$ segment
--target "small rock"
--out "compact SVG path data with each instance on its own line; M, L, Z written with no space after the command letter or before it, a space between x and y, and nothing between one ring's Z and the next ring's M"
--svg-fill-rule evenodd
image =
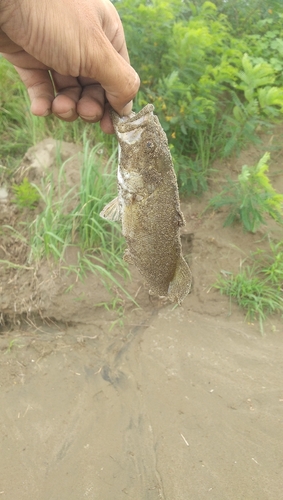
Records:
M6 188L4 187L0 187L0 203L7 203L8 201L8 192Z

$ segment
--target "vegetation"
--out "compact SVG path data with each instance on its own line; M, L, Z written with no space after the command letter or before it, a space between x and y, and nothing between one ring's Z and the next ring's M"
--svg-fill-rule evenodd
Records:
M141 76L141 90L137 98L136 107L141 107L147 102L153 102L163 127L166 131L174 159L180 187L182 194L199 193L207 188L207 178L214 158L231 154L234 150L240 150L247 141L257 141L257 131L272 120L282 119L283 101L282 53L283 49L283 10L281 0L233 0L212 2L201 0L189 1L175 0L170 3L164 0L152 0L148 2L139 2L135 0L117 0L115 4L123 20L132 63Z
M244 0L212 1L155 0L140 2L136 0L115 0L115 4L123 21L132 63L141 76L141 89L135 102L136 110L148 102L153 102L163 127L166 131L174 159L182 194L200 193L207 188L207 180L213 159L217 156L228 156L232 151L240 150L247 141L256 140L258 130L274 121L282 119L283 105L283 65L282 61L283 45L283 12L281 0ZM28 111L29 105L26 94L10 66L2 58L0 66L1 87L0 92L0 156L5 155L6 163L13 160L14 156L23 154L27 147L37 142L47 135L60 139L80 142L84 131L91 142L94 128L79 121L71 124L48 118L44 120L31 116ZM103 139L99 134L98 143Z
M277 193L271 184L265 173L268 169L267 163L270 157L269 153L266 153L259 161L257 165L252 167L245 165L242 168L242 172L238 176L237 182L229 179L227 184L219 194L210 200L209 207L216 209L216 210L224 206L229 206L229 213L223 225L227 226L239 219L246 230L254 233L262 223L266 223L264 218L267 214L278 222L283 223L283 195Z
M200 193L207 189L212 162L217 157L225 157L238 152L250 141L258 142L258 132L282 120L283 104L283 41L283 9L281 0L216 0L212 2L203 0L186 1L178 0L169 3L164 0L152 0L148 2L139 2L135 0L117 0L116 5L123 19L132 63L141 76L141 90L136 101L137 108L151 101L167 134L177 173L181 194ZM273 189L266 174L269 156L264 156L255 167L244 166L236 182L229 181L227 187L210 205L216 208L227 204L230 210L226 225L240 219L246 230L255 232L268 215L282 222L282 196ZM268 287L274 287L270 282L262 281L262 269L253 266L240 272L238 277L224 282L221 286L242 305L246 308L249 317L258 317L261 323L270 311L282 311L282 301L279 290L274 288L268 293Z
M113 144L112 139L102 134L99 127L91 124L87 124L79 120L69 123L59 120L51 116L43 119L32 115L29 110L30 105L26 90L17 75L11 64L0 56L0 163L6 167L8 176L13 176L14 171L27 149L47 137L52 137L59 141L63 140L76 143L82 144L83 140L83 136L90 141L93 146L95 142L104 142L111 152Z
M163 0L114 0L124 25L131 61L141 78L141 88L135 102L135 111L151 101L167 135L177 174L181 195L200 194L207 189L214 159L237 153L250 141L259 142L259 132L281 121L283 112L283 9L281 0L174 0L170 2ZM9 231L23 243L30 246L28 261L22 264L27 267L34 261L45 257L58 259L63 267L67 267L65 260L65 251L68 246L75 245L78 250L78 265L71 268L81 278L87 271L100 272L106 280L114 279L114 269L124 275L127 271L122 259L123 241L114 224L106 223L97 215L115 191L116 145L113 139L102 135L98 126L90 125L78 120L73 123L62 122L52 117L42 119L30 115L27 94L11 66L0 56L0 158L1 180L12 187L14 203L28 214L22 228L0 228L1 237ZM265 155L256 166L244 166L236 181L228 180L221 193L209 203L215 209L228 205L229 213L225 223L231 224L239 220L247 231L255 232L268 215L282 223L282 196L275 191L267 177L269 156ZM271 244L270 255L261 255L257 263L246 268L242 267L239 275L219 282L217 286L247 308L249 318L258 317L261 323L270 311L281 311L282 281L282 242ZM27 148L48 137L82 144L83 162L80 187L76 191L65 188L65 164L58 159L58 179L55 184L52 175L46 176L40 186L32 185L26 177L19 185L15 180L15 172ZM18 269L19 264L6 261L9 265ZM101 148L104 152L102 158L97 153Z
M239 306L243 307L246 311L248 320L252 321L259 320L261 333L264 329L264 322L269 315L273 313L278 313L283 315L283 241L275 244L271 241L269 242L271 252L259 251L251 255L252 265L243 267L237 275L229 274L224 277L222 275L214 286L223 294L227 295L232 299L236 300Z
M15 200L11 200L21 208L25 208L34 209L40 198L40 197L35 187L31 185L26 177L22 181L20 185L13 184L12 189L15 195Z
M113 138L103 135L98 125L91 125L79 120L72 123L67 123L52 117L41 119L30 114L28 97L12 66L0 56L0 152L1 180L5 179L5 184L12 183L13 201L20 209L25 209L25 221L20 221L20 227L15 228L7 225L0 228L0 233L3 238L12 237L30 248L28 262L19 264L6 259L0 261L3 266L16 269L29 269L31 265L46 257L59 260L61 268L65 268L67 272L74 272L82 280L88 271L99 274L106 287L111 286L133 301L131 297L115 276L129 277L129 272L122 257L125 244L120 231L113 223L108 223L99 217L99 213L116 191L116 178L117 148ZM58 139L81 144L83 152L81 175L81 185L78 193L71 189L65 191L65 171L66 163L62 162L58 150L58 179L55 185L52 173L43 178L41 186L32 185L26 177L19 185L13 180L21 159L28 148L48 136ZM78 245L78 261L76 266L68 266L65 261L65 252L69 245ZM76 204L76 208L68 212L67 207ZM97 151L104 151L104 155L99 155Z
M83 136L83 153L81 175L81 182L78 192L74 192L74 187L66 190L65 170L68 160L60 165L58 178L55 186L52 173L42 180L42 187L34 186L43 204L43 209L29 225L31 246L30 261L39 260L45 256L50 256L60 261L62 267L77 273L80 279L89 271L100 274L105 282L110 282L122 290L128 298L132 299L113 274L115 272L124 277L129 276L129 272L122 258L124 243L116 224L107 222L99 216L100 211L111 199L112 193L116 188L116 150L112 154L107 163L102 165L104 158L97 153L103 151L103 145L99 143L91 149L89 141ZM65 249L71 245L78 245L78 263L73 268L65 266ZM71 210L65 209L75 203L75 208Z

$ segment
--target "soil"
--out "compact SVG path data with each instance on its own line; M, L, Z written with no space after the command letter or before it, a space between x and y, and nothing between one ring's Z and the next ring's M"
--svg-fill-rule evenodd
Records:
M1 427L0 500L30 499L43 500L158 500L241 500L280 500L283 489L283 395L282 319L275 316L266 321L264 337L260 334L258 323L247 323L243 312L212 286L220 272L237 272L252 250L268 248L267 233L277 240L282 239L282 228L270 222L255 234L247 234L238 226L224 228L225 211L203 213L208 201L228 175L236 175L244 164L253 165L267 149L271 150L270 177L277 190L283 194L282 149L282 132L279 128L272 136L263 136L258 147L252 146L238 158L216 164L209 191L200 200L194 197L182 204L187 224L182 235L183 250L190 263L194 278L192 291L179 308L151 298L140 276L132 267L132 281L122 284L135 296L140 308L134 308L124 296L122 315L98 305L111 300L111 296L96 275L87 275L82 283L53 264L43 262L37 267L27 263L28 249L25 242L5 233L1 235L0 260L11 260L15 267L2 266L0 270L0 311L2 328L0 336L0 423ZM51 169L55 169L56 143L49 138L27 152L18 172L19 178L26 176L36 182ZM18 228L23 214L10 201L3 186L0 201L0 224ZM70 158L66 178L66 189L78 182L80 160L78 147L64 143L61 152L64 159ZM71 251L67 259L75 261Z

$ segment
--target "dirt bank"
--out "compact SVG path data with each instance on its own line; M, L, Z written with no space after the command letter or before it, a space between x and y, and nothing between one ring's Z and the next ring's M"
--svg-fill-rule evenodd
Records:
M109 295L98 278L90 274L83 283L44 262L40 268L1 269L1 301L2 333L0 337L0 422L1 429L0 500L30 499L43 500L124 500L203 500L279 500L283 495L283 396L282 319L273 316L265 325L265 336L260 336L258 324L247 324L242 312L211 286L220 271L237 271L241 261L260 245L264 248L266 229L253 235L243 233L240 227L223 228L225 213L202 213L211 192L200 200L194 199L182 205L187 223L182 239L184 250L192 268L194 279L192 292L178 308L150 300L141 278L133 271L133 281L126 285L141 306L135 311L125 300L122 318L96 304L109 300ZM252 148L228 167L234 175L244 163L251 163L262 156L262 150ZM283 193L283 177L278 156L273 159L271 174L276 177L276 188ZM23 264L26 250L23 246L14 251L14 261ZM18 214L1 211L1 223L10 223ZM5 259L13 245L13 240L5 241L0 258ZM270 224L267 229L277 239L282 236L277 226ZM215 189L223 176L220 171L218 178L211 181L211 190Z

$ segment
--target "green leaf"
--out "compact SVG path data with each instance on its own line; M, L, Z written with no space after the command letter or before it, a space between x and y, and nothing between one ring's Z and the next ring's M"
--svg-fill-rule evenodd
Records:
M260 105L263 109L267 107L274 106L278 106L282 112L283 110L283 88L281 87L265 87L267 88L259 89L258 92L258 97Z

